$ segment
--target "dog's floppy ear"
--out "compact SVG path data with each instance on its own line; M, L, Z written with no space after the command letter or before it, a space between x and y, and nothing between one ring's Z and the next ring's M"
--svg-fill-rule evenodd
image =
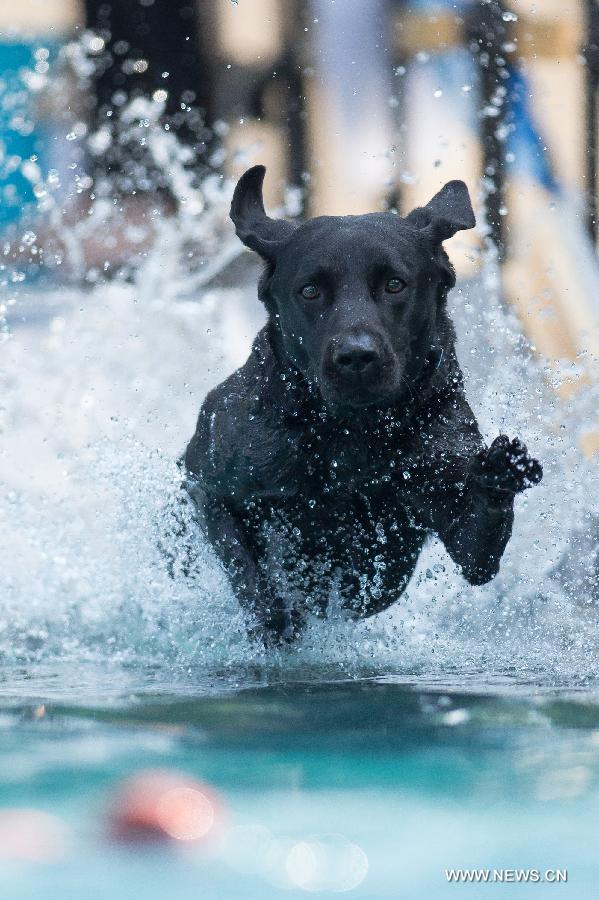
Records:
M467 230L473 228L476 223L467 187L462 180L454 180L447 183L429 202L425 207L415 209L406 217L407 221L426 233L434 243L440 243L451 237L459 230Z
M257 165L244 172L236 186L231 205L230 216L235 226L236 234L245 245L259 254L266 260L273 261L278 251L295 230L295 226L288 221L272 219L265 214L262 192L262 187L266 169L261 165Z

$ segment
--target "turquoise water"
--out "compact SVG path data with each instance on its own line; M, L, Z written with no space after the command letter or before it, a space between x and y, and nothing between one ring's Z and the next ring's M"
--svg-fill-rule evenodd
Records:
M54 864L2 862L0 894L13 898L172 898L262 898L305 895L334 896L344 887L355 898L445 898L460 894L584 898L595 896L599 829L599 707L596 688L588 685L563 691L510 679L460 678L460 688L431 679L385 678L321 682L322 672L306 673L316 680L288 683L259 668L225 674L203 672L196 682L192 672L163 684L160 672L119 674L116 684L96 669L72 671L72 682L49 669L43 675L24 668L4 674L0 739L2 807L34 807L60 816L67 829L65 857ZM222 834L216 844L185 853L180 846L121 846L108 836L107 814L116 785L139 768L166 766L196 777L216 788L225 811ZM447 884L445 868L568 869L567 884ZM305 842L336 848L316 884L302 862Z

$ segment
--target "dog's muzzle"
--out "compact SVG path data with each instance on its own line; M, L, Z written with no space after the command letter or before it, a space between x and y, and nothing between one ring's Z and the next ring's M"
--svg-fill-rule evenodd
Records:
M355 399L358 403L375 401L379 393L384 393L389 367L389 355L376 336L366 331L350 333L339 338L334 338L328 346L323 369L323 376L336 393L350 400Z
M361 334L347 336L331 348L331 355L332 363L336 371L341 377L354 379L356 378L371 377L380 366L381 362L381 355L373 337L365 332Z

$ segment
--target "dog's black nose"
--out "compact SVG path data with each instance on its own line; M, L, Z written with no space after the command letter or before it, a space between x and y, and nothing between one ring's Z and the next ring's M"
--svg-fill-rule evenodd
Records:
M348 336L340 341L333 354L333 362L340 372L350 375L361 375L379 361L379 354L374 339L367 334Z

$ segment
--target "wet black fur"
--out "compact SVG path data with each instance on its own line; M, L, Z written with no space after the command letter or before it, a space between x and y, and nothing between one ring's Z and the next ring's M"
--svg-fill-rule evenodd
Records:
M299 226L266 217L262 202L263 167L254 167L239 181L230 212L240 238L266 261L258 292L269 313L268 323L257 336L248 361L207 396L185 455L186 484L208 538L224 564L240 602L252 615L253 627L265 641L295 638L309 610L323 616L334 601L359 618L382 611L397 600L409 581L427 536L437 534L469 583L480 586L495 576L512 529L514 494L541 480L542 469L519 441L500 436L486 449L465 394L445 297L456 279L441 241L475 223L465 184L451 181L428 205L403 219L388 213L349 217L319 217ZM316 299L305 299L301 292L305 284L315 284L320 293ZM405 286L396 295L387 289L393 277Z

